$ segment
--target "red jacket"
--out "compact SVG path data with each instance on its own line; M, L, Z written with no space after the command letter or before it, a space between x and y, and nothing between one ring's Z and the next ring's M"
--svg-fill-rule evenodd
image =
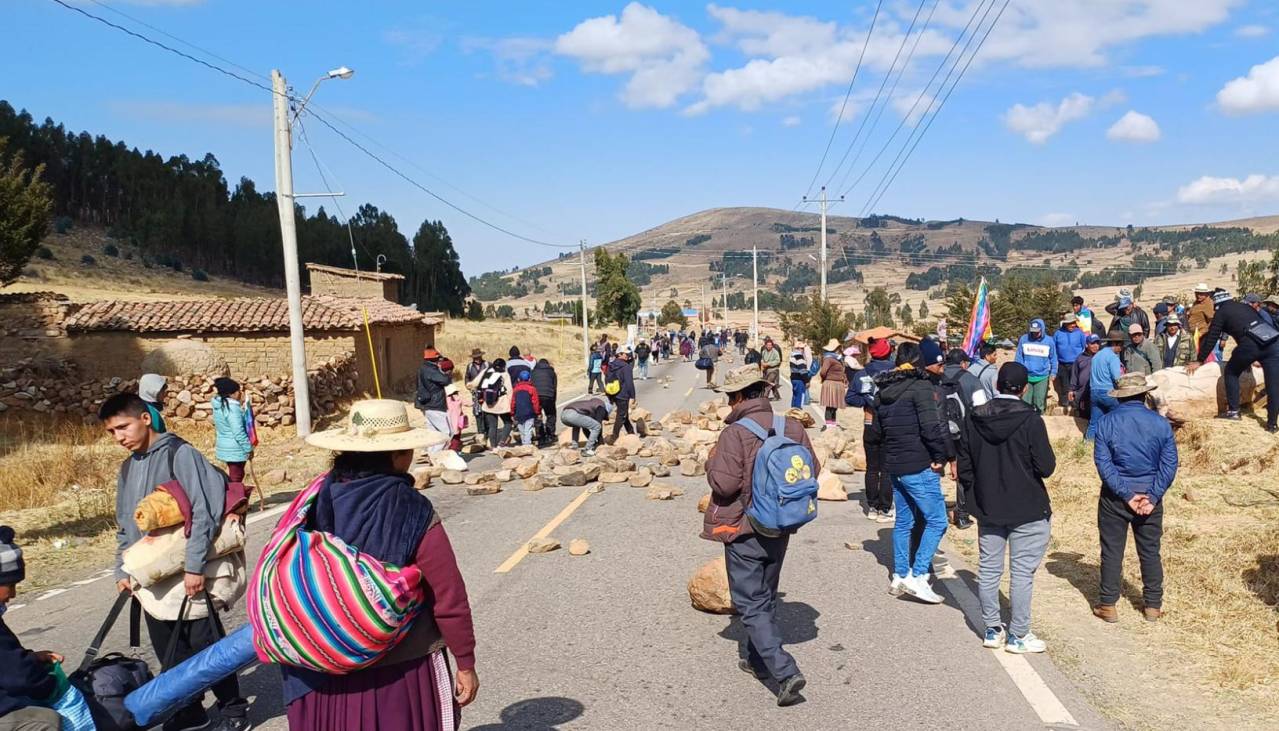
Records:
M530 381L523 381L514 386L512 394L511 405L511 413L512 417L519 421L535 418L541 411L541 407L539 398L536 389ZM521 413L520 404L522 400L519 395L523 393L530 396L532 413Z

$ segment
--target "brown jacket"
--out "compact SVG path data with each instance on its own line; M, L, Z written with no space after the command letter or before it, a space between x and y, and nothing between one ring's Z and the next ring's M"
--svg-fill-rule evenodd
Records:
M704 527L701 537L708 540L729 543L754 531L745 513L751 502L751 486L755 459L763 443L745 428L725 428L721 433L706 465L707 479L712 491L710 502L704 516ZM771 429L774 416L770 402L765 398L756 398L738 404L724 421L730 425L743 418L751 418L766 429ZM801 423L795 419L786 418L785 435L813 452L812 445ZM821 467L814 452L813 463L819 473Z
M1215 305L1210 297L1201 302L1197 303L1190 307L1188 312L1187 333L1192 338L1206 335L1215 313Z
M820 368L818 375L822 382L837 382L846 384L848 380L842 360L823 356Z

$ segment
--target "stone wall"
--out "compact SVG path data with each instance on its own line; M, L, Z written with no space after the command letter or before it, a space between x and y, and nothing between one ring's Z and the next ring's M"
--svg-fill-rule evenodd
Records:
M254 377L264 374L291 372L291 349L288 334L266 333L184 335L94 331L70 334L66 356L77 363L82 374L90 378L116 378L135 379L141 375L141 362L146 355L164 343L177 339L188 339L206 343L226 360L232 377ZM307 333L306 342L308 363L317 363L336 358L349 357L355 348L355 334L348 332Z
M53 293L42 292L34 293L0 294L0 363L10 363L40 354L57 354L65 345L66 332L64 328L64 319L79 307L68 302L66 296Z
M44 358L23 360L12 367L0 369L0 413L25 411L59 414L88 419L95 418L99 406L107 397L122 392L136 392L138 379L115 376L107 378L86 378L75 363ZM333 415L359 393L354 359L349 356L325 361L312 370L309 378L313 415ZM251 398L256 422L263 426L288 426L294 423L295 416L291 377L286 374L238 379ZM191 375L170 377L164 412L166 420L209 420L211 413L211 401L215 393L212 376Z

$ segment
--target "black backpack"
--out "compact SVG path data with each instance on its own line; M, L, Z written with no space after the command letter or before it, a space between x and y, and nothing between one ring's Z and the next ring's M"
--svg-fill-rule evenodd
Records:
M949 432L953 439L959 438L967 410L972 405L966 403L959 386L959 381L966 373L962 371L953 379L943 379L940 383L943 396L943 411Z
M145 660L116 653L98 656L103 643L126 603L130 603L129 646L133 649L140 647L141 604L128 593L121 593L110 610L103 624L89 646L79 667L68 678L69 682L81 692L87 701L95 726L100 731L133 731L138 728L131 713L124 707L124 699L130 693L154 678Z
M482 392L482 396L484 404L490 407L496 406L502 397L506 392L504 380L499 377L492 385L483 388Z

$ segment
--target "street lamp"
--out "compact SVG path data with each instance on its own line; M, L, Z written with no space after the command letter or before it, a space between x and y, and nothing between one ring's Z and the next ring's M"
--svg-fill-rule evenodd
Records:
M293 119L296 120L322 82L332 79L340 79L344 80L349 79L353 76L354 71L344 65L330 71L316 80L310 90L298 106L295 111Z

